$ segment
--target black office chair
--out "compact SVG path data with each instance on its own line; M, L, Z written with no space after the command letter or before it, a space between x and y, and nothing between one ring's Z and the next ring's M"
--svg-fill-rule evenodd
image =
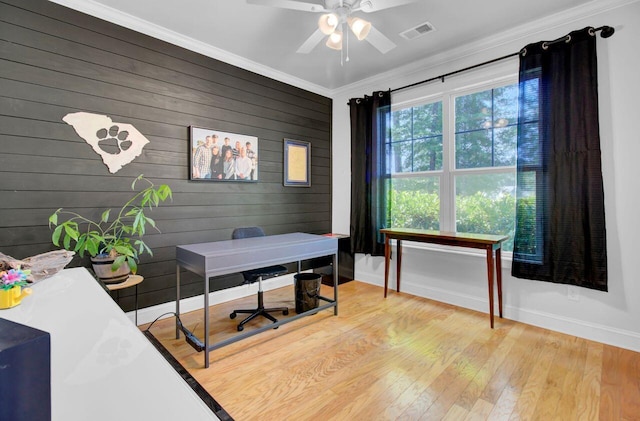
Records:
M259 282L258 299L258 306L254 309L246 309L234 310L230 315L230 319L235 319L238 313L248 314L250 315L240 322L237 327L237 331L242 331L245 324L257 317L262 316L270 320L275 323L278 320L268 312L273 312L282 311L283 315L288 315L288 307L268 308L264 308L263 298L262 279L265 277L273 277L287 272L286 266L276 265L263 268L242 272L245 282L252 283ZM261 227L244 227L235 229L232 234L232 239L236 239L266 236Z

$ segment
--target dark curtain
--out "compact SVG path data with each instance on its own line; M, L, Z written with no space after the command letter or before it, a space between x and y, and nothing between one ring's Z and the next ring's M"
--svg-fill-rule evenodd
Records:
M354 98L349 101L351 121L351 215L350 222L351 252L369 254L373 256L379 256L384 255L384 240L379 230L386 226L387 216L386 203L387 199L386 188L387 177L385 151L385 141L390 115L390 91L379 91L363 98Z
M598 116L597 68L595 31L591 27L571 33L561 40L527 45L520 55L520 97L518 137L516 225L512 273L515 277L575 285L600 290L607 291L607 262L604 202Z

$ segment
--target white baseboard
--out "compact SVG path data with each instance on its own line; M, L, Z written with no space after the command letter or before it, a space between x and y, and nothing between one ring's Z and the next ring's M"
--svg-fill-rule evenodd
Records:
M567 334L615 346L635 351L640 353L640 335L634 332L623 330L548 313L508 306L504 306L503 310L505 318ZM409 280L404 280L402 288L403 292L477 311L487 313L487 300L462 293L430 287L418 284ZM257 294L258 285L253 283L210 293L209 297L210 305L213 305ZM138 324L142 325L153 321L162 314L175 312L175 301L166 303L138 310ZM293 284L293 274L288 274L263 281L263 288L266 291ZM180 300L180 312L184 313L202 309L204 304L202 295ZM358 281L384 287L383 278L377 274L371 273L363 274L359 272ZM390 279L389 289L395 289L395 279ZM134 321L134 311L126 313L130 320ZM374 280L372 283L360 279ZM172 317L171 313L164 317Z
M251 284L245 284L235 287L209 293L209 304L214 305L257 294L258 288L258 282ZM145 308L138 310L138 326L152 322L160 316L166 313L172 313L161 318L172 317L176 310L175 301L169 302ZM293 273L264 280L262 283L264 292L274 289L293 284ZM203 295L182 299L180 302L180 310L181 314L201 309L204 307L204 302ZM135 323L135 312L131 311L126 313L131 321Z
M640 353L640 335L634 332L556 315L538 311L508 306L503 307L503 316L508 319L563 333L635 351ZM402 280L402 292L481 312L488 313L487 300L454 291L424 286L408 280ZM373 282L369 282L362 280L361 282L383 287L385 281L377 274L368 271L367 273L357 273L357 279L367 279ZM395 279L389 279L389 288L395 290Z

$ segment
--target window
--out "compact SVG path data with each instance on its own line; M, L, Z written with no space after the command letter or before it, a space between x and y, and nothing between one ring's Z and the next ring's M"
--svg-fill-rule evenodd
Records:
M394 105L386 145L386 162L389 175L389 222L391 227L401 227L492 234L505 234L510 236L509 242L504 244L504 250L511 252L515 218L515 178L518 107L518 83L488 85L470 90L451 92L410 104Z

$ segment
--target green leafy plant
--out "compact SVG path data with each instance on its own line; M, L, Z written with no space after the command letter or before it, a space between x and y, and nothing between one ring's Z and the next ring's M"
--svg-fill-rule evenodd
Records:
M100 220L94 221L77 213L59 208L49 218L49 228L55 227L52 236L53 244L78 253L83 257L85 252L92 257L105 254L116 258L111 268L115 272L125 261L135 275L140 254L146 253L153 255L151 250L142 239L147 230L148 225L159 231L154 220L145 214L145 210L150 210L168 199L172 199L172 192L169 186L165 184L156 186L141 174L131 183L131 189L135 191L137 181L144 182L148 184L145 188L139 191L123 205L114 219L110 221L111 208L102 212ZM59 218L64 216L69 217L64 221L59 223Z

